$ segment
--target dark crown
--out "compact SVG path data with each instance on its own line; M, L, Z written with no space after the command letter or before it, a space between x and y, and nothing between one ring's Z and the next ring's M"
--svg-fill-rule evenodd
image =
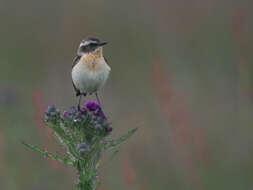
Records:
M81 42L79 47L78 50L78 55L81 55L85 53L89 53L95 51L97 48L107 44L107 42L106 41L102 41L97 38L93 37L89 37L87 38Z

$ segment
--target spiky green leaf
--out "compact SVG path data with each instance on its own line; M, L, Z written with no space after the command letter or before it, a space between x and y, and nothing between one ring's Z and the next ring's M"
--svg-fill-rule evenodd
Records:
M67 164L72 164L72 162L70 158L64 158L64 159L59 156L58 154L54 155L50 153L46 152L48 151L42 150L40 147L24 142L21 143L26 146L28 148L34 151L38 152L45 157L48 158L59 161L60 162Z
M116 140L107 141L105 144L105 149L112 148L113 148L119 145L125 141L133 135L137 130L137 128L130 130L128 133L122 136Z

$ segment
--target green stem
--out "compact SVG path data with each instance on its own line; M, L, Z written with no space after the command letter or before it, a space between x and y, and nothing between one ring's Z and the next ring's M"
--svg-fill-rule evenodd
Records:
M96 190L98 185L98 176L97 171L94 167L90 168L85 167L84 163L80 162L79 163L77 166L78 172L78 179L77 190Z

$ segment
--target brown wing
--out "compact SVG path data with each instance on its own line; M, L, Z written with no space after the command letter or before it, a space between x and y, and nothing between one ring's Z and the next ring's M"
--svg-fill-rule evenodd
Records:
M104 59L105 61L109 66L108 61L104 55Z
M72 66L72 70L73 68L78 62L81 58L81 56L76 56L73 61ZM76 97L77 96L81 95L80 90L76 88L76 87L73 82L73 78L72 80L72 84L76 93Z
M72 68L76 65L81 58L81 56L76 56L73 61L72 66Z

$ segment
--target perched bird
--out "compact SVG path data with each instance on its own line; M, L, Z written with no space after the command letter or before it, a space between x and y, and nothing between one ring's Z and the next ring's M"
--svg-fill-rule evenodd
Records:
M101 107L99 98L97 93L105 83L109 75L111 68L107 63L103 55L103 46L107 44L107 41L102 41L98 39L93 37L89 37L81 42L78 49L77 54L73 62L72 69L72 82L77 96L79 96L78 108L80 111L80 104L82 95L84 96L88 95L95 94L98 102Z

